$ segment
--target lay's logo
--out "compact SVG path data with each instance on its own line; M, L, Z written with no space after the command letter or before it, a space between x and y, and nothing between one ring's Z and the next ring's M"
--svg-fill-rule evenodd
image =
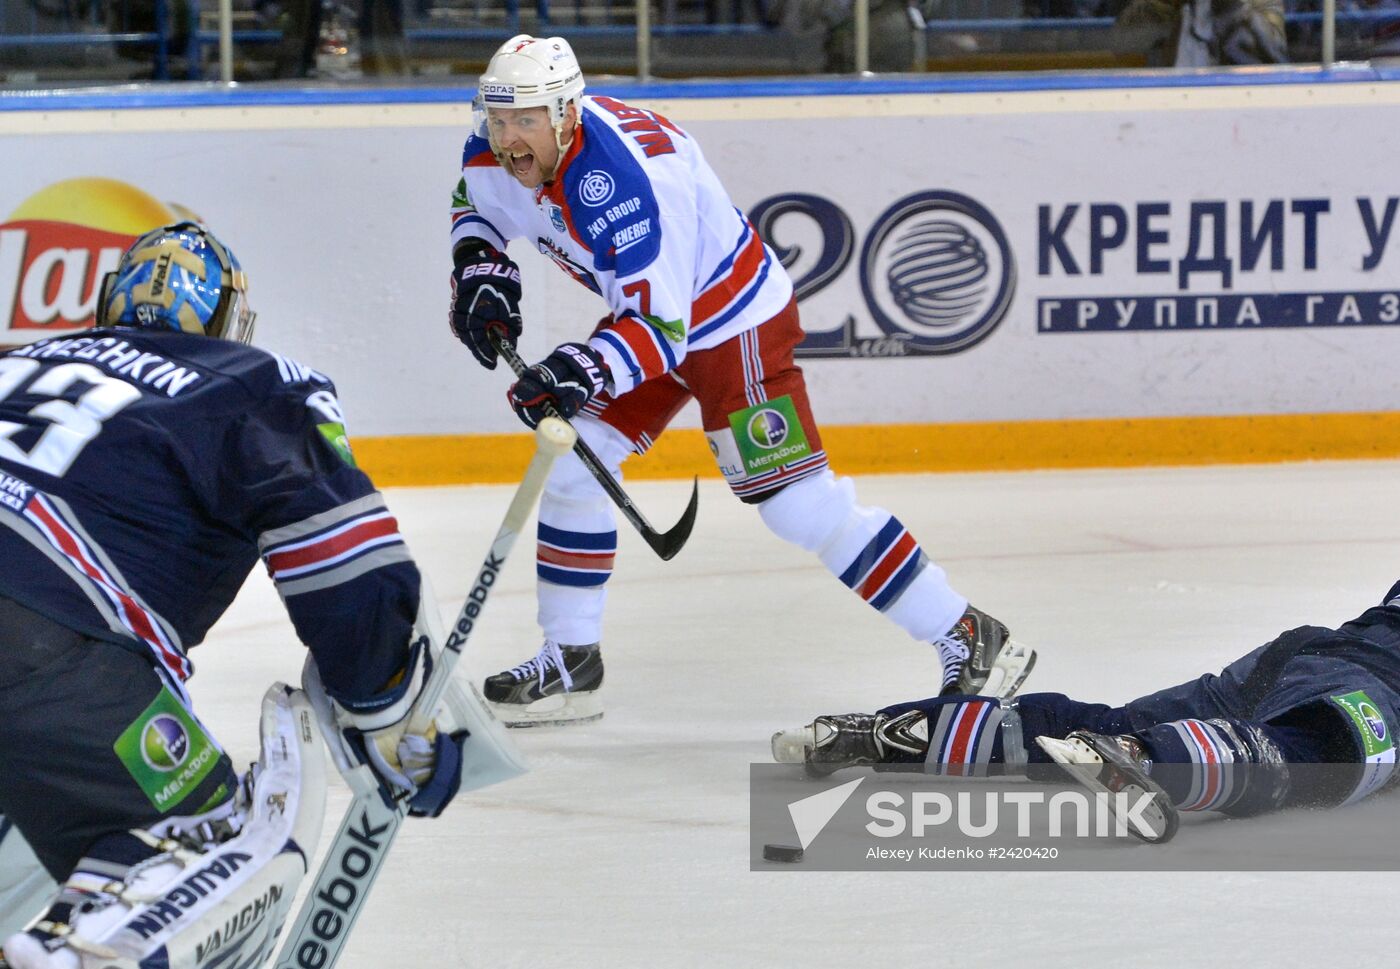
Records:
M116 180L97 177L70 179L45 187L22 202L0 226L0 345L21 345L43 337L73 332L93 327L98 292L103 275L115 269L124 250L141 234L153 228L194 216L180 206L163 203L138 188Z

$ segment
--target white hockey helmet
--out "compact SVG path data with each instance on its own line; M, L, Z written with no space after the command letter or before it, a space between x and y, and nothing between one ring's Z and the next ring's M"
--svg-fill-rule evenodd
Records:
M484 74L480 76L477 100L480 109L548 107L552 124L558 129L564 123L568 103L577 99L585 88L581 69L569 43L561 37L537 38L522 33L503 44L492 57Z

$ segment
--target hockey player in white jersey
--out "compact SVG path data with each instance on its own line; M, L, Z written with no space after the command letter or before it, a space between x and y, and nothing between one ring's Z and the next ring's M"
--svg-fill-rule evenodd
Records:
M776 535L815 554L841 582L937 653L936 687L963 692L1012 694L1032 667L1034 652L1012 642L1004 624L969 605L894 515L857 503L853 483L831 473L793 350L803 337L791 282L777 258L733 203L691 136L664 117L608 97L584 97L584 76L566 40L520 35L499 48L479 82L476 131L465 144L462 177L453 200L453 331L488 370L497 365L491 331L513 343L521 332L519 271L505 251L512 239L537 248L606 303L610 313L588 336L559 347L512 385L509 399L524 422L532 427L552 404L615 473L628 455L645 451L689 398L696 397L711 450L732 490ZM535 658L486 680L485 691L502 719L519 726L600 717L602 609L618 543L612 509L602 490L574 456L558 460L542 500L538 533L538 608L545 641Z

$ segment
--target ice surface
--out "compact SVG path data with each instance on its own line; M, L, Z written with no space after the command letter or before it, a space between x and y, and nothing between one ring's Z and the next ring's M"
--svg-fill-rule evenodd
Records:
M657 561L624 524L606 628L605 718L593 725L515 733L535 768L528 777L460 799L441 820L408 822L341 964L347 967L636 967L1151 966L1313 966L1346 953L1374 956L1394 949L1396 874L1084 873L749 872L747 768L767 758L771 731L826 713L867 709L935 690L934 656L846 592L816 561L767 534L755 511L707 481L692 542L671 564ZM963 593L1041 651L1029 688L1115 702L1213 670L1289 626L1339 623L1375 601L1400 574L1400 463L1369 462L1227 468L870 477L858 481L861 501L894 510ZM303 656L270 582L259 571L196 655L196 707L241 764L255 757L257 701L272 679L297 680ZM448 618L455 614L505 509L509 487L390 490L388 499ZM524 660L536 650L531 541L520 542L462 663L478 677ZM629 488L652 521L667 523L683 510L688 483L636 483ZM329 795L326 840L348 797L337 780ZM1180 836L1220 837L1206 828Z

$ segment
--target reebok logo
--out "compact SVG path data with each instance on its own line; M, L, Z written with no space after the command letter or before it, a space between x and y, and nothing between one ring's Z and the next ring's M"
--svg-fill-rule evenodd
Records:
M445 648L455 653L460 653L474 626L474 623L486 601L504 563L504 559L493 552L489 555L470 592L462 616L448 637Z
M338 948L357 910L357 901L374 880L393 826L390 820L376 826L370 818L368 809L362 809L358 822L344 832L351 839L338 858L338 873L315 886L314 897L317 903L308 920L312 937L301 944L295 954L295 965L307 969L320 969L328 963L330 952Z

